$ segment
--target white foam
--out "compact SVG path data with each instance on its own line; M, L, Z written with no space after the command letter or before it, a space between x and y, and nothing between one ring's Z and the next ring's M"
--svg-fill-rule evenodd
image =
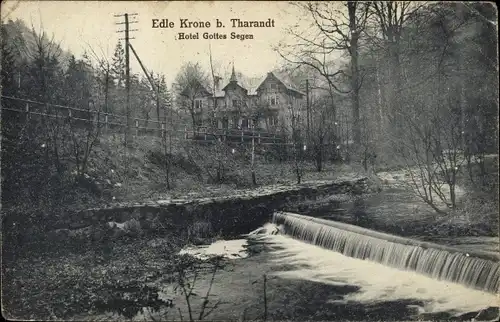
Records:
M245 247L247 244L247 239L239 239L237 240L220 240L213 243L207 246L191 246L183 248L179 253L180 255L184 254L188 254L203 260L209 259L212 256L222 256L225 258L231 259L244 258L248 256Z
M392 268L373 262L353 258L290 238L282 235L268 235L264 238L270 243L277 245L279 250L273 252L275 262L301 267L309 267L283 272L274 272L275 275L287 278L302 279L334 285L356 285L360 287L359 291L346 296L343 300L370 303L407 299L421 300L426 304L418 309L420 313L451 312L458 314L484 309L493 306L498 306L500 302L498 297L490 293L470 289L458 284L435 280L411 271L404 271Z

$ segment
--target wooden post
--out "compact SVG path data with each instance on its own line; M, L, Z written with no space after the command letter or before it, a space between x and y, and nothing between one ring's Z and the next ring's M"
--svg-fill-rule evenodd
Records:
M263 276L263 286L264 308L264 321L268 320L267 319L267 277L265 273Z
M184 135L185 139L188 139L187 128L188 127L185 127L185 132L184 130L185 133L185 137Z
M135 119L135 129L136 127L135 135L137 138L138 134L138 129L139 123L137 119Z
M29 119L30 117L30 112L29 103L26 103L25 111L26 113L26 118Z
M254 165L255 153L255 133L253 129L252 134L252 141L251 160L251 168L252 182L255 187L256 184L256 178Z
M242 129L241 132L241 142L244 142L244 133Z
M166 134L165 129L165 123L162 123L161 126L161 137L164 138Z
M261 141L261 135L259 131L258 136L258 142L260 145Z
M108 121L109 123L108 117L108 113L105 113L105 131L107 134L108 130L108 125L109 127Z

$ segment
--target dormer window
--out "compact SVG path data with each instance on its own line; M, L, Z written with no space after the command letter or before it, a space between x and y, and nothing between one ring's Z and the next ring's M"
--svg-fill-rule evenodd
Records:
M202 101L201 99L197 99L194 101L194 105L195 109L201 109L202 107Z
M277 84L273 83L269 85L271 86L270 87L272 91L276 91L277 89Z

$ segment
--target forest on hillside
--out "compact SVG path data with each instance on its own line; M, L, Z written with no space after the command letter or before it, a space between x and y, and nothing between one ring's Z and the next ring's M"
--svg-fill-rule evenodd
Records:
M328 159L332 153L326 148L333 143L342 150L342 160L361 164L366 170L398 167L408 169L413 182L412 188L422 200L435 208L436 198L445 202L452 209L456 207L455 185L460 178L467 177L474 190L496 193L496 181L491 179L491 173L496 171L496 161L491 161L492 155L497 155L498 139L498 107L497 12L492 3L450 2L300 2L292 4L308 26L304 28L296 26L287 30L286 39L273 47L283 60L281 69L309 98L304 106L307 110L294 110L290 106L287 115L292 128L285 135L296 144L293 153L296 159L308 158L316 163L319 172L323 161ZM202 68L199 61L183 66L176 82L187 87L195 79L200 80L205 88L214 89L216 81L214 76L224 74L219 64L211 64L208 70ZM194 109L187 103L185 110L194 114ZM303 153L302 146L307 146L312 153Z
M282 70L303 90L308 92L307 117L298 117L301 111L288 111L292 126L290 132L284 134L293 145L292 156L299 183L303 161L314 161L319 172L329 152L325 147L333 144L342 149L343 160L362 165L365 170L398 167L408 168L414 183L413 188L425 202L433 207L435 198L444 200L452 209L456 207L454 188L459 178L467 177L475 190L492 192L496 186L492 179L488 156L498 153L498 72L496 22L497 18L496 8L490 3L448 2L358 2L336 3L299 2L293 4L311 24L308 28L291 28L287 33L288 40L275 46L275 50L283 59ZM76 173L79 178L85 177L89 160L101 134L99 121L92 126L76 130L73 123L44 118L24 124L22 114L8 112L11 107L22 111L25 103L10 98L30 100L41 104L70 106L89 112L126 115L126 95L125 83L126 69L123 43L117 42L113 57L106 57L101 48L88 48L82 57L76 57L46 31L28 27L23 21L2 22L2 171L4 205L11 199L38 198L41 190L29 187L63 187L60 183L70 173ZM228 75L219 62L220 58L209 56L210 70L203 70L196 61L180 67L175 84L167 85L164 76L157 72L139 73L132 72L130 76L130 117L160 122L167 120L165 112L192 78L201 78L212 91L215 87L215 75ZM227 148L218 142L210 159L219 168L228 162ZM179 126L180 122L170 114L166 127ZM22 197L10 187L24 186L26 195ZM183 122L189 123L189 111L184 111ZM216 178L222 179L218 168ZM174 106L181 113L183 108ZM451 192L444 192L443 185Z
M341 115L348 115L353 141L352 151L353 159L365 165L374 159L377 165L396 165L407 170L412 180L411 189L425 202L439 212L444 212L435 206L437 200L443 201L452 209L457 207L455 189L458 181L464 184L464 177L470 191L487 191L495 197L499 182L490 174L498 172L498 161L492 161L492 155L498 155L498 103L497 14L496 7L492 3L450 2L376 2L312 3L295 3L300 12L312 22L306 30L288 30L293 41L279 44L276 49L291 67L299 66L297 72L308 73L310 78L318 79L331 103L327 105L335 124ZM325 126L324 119L320 117L311 123L311 138L318 140L329 127ZM341 54L345 63L330 60L332 53ZM341 104L335 98L344 93ZM321 103L317 112L324 116Z

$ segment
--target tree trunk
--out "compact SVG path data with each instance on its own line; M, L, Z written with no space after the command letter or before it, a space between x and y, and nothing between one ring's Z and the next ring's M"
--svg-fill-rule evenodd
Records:
M388 32L389 48L389 78L391 83L390 88L390 96L389 100L390 105L391 125L390 127L394 137L398 137L402 130L403 123L401 117L402 113L401 112L402 108L401 103L400 96L403 95L402 90L402 81L401 66L399 50L399 38L390 28Z
M317 172L321 172L322 170L323 152L323 138L320 138L318 143L316 147L316 166Z
M194 102L195 101L191 102L191 107L190 112L192 120L193 130L193 138L197 135L196 132L196 120L194 108Z
M359 84L358 47L359 34L357 30L356 19L356 2L349 1L347 5L348 6L349 20L349 26L351 33L350 44L351 66L351 92L352 107L353 123L353 142L356 147L360 143L360 107L359 92L360 88Z
M317 151L316 158L316 166L317 172L321 172L322 170L322 160L321 151Z

